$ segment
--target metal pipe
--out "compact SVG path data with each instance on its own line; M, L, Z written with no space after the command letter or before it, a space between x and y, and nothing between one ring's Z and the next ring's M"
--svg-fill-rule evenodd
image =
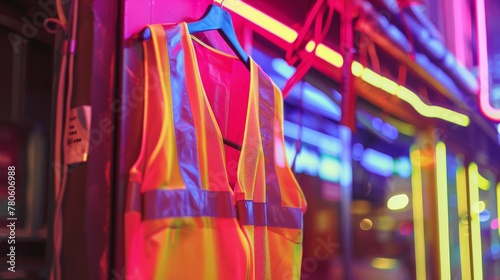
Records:
M356 129L356 97L353 86L354 78L352 74L351 67L354 58L353 47L352 2L348 0L344 0L344 9L341 15L341 40L344 62L342 68L342 109L341 124L346 127L341 127L341 137L344 149L342 158L343 166L347 167L344 173L343 180L341 180L342 192L341 207L340 214L342 259L344 271L343 275L345 280L352 280L352 236L351 231L352 225L351 212L352 190L351 167L351 160L350 149L352 145L351 140L351 133Z

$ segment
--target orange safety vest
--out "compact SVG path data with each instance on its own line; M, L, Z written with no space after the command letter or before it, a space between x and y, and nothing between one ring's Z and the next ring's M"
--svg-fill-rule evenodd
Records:
M223 92L217 98L228 96L234 99L229 103L216 101L212 90L206 90L201 73L211 76L212 81L225 78L212 68L217 62L230 74L234 64L219 62L230 61L244 69L236 58L220 52L203 44L189 34L186 23L167 26L150 24L146 30L151 39L143 42L145 85L142 142L139 156L130 171L125 216L125 259L127 279L170 279L177 280L220 279L224 280L253 279L299 279L302 255L302 221L306 206L304 197L286 161L283 132L283 108L281 92L251 58L248 96L241 93L227 92L229 85L236 90L246 83L244 77L216 89ZM238 123L238 109L241 116L240 125L227 129L226 136L237 130L241 137L242 149L238 156L234 156L235 151L223 144L221 117L226 111L225 123ZM198 65L197 50L209 58ZM234 172L229 172L229 160L234 164ZM210 89L218 86L215 81ZM230 104L246 104L239 107ZM247 103L236 102L248 99ZM218 106L211 106L211 101Z

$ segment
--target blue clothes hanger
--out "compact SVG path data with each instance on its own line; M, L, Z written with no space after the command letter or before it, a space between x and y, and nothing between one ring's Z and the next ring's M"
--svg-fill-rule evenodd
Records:
M204 16L199 21L193 22L187 24L188 30L190 34L206 31L217 30L221 36L237 56L245 65L250 70L250 62L249 57L243 49L236 36L234 28L230 14L217 5L211 4L208 8ZM241 151L241 146L227 139L223 138L224 144L233 148ZM142 32L141 36L143 40L149 40L151 37L151 32L148 27Z
M250 66L249 57L243 49L237 38L230 14L217 5L211 4L208 8L203 18L198 21L189 23L187 24L188 30L191 34L205 31L216 30L237 56L245 65L250 70ZM224 144L241 151L241 146L224 138Z
M245 65L249 70L250 66L249 61L249 57L243 49L237 38L232 21L230 14L221 7L220 7L212 3L208 8L203 18L195 22L188 23L187 25L188 29L191 34L204 31L217 30L220 35L233 51L237 56Z

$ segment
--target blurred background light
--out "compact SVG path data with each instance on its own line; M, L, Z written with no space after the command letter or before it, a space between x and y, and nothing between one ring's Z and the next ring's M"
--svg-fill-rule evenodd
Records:
M277 72L279 74L284 78L288 79L294 74L296 70L295 67L288 65L288 63L284 60L280 58L274 58L271 63L273 70Z
M376 151L372 149L366 149L363 154L362 161L361 159L361 164L364 168L373 173L386 177L392 176L394 168L394 161L392 157L383 153Z
M500 244L493 244L491 247L491 251L492 255L496 255L500 254Z
M300 173L304 173L312 176L316 176L318 174L319 162L319 156L315 153L309 149L303 147L297 156L295 164L295 168L296 172Z
M496 230L494 229L499 229L499 223L498 218L496 218L492 220L490 224L491 228L491 229Z
M364 215L368 214L371 210L372 209L371 204L369 201L363 200L354 200L352 201L351 210L352 214L359 215Z
M395 226L396 226L396 222L394 218L388 215L384 215L382 216L378 216L376 221L375 224L375 228L380 231L384 231L388 232L394 230Z
M397 129L393 126L387 123L384 123L382 127L382 134L392 140L396 140L398 138L399 134Z
M372 267L379 269L388 270L396 269L398 266L398 261L394 259L377 257L379 258L374 258L371 263Z
M374 117L371 122L374 129L378 131L380 131L381 130L383 125L383 121L379 118L378 117Z
M482 212L486 209L486 205L484 201L479 201L477 202L472 204L472 209L471 207L472 212L478 214Z
M301 141L308 144L313 145L319 148L324 152L333 155L339 155L342 149L342 143L340 139L320 132L306 127L301 127L297 124L288 121L284 121L284 135L294 139L299 139L299 133Z
M400 226L399 231L401 235L406 236L411 236L409 235L413 234L413 224L410 222L403 222Z
M407 178L411 176L411 163L409 157L400 157L395 161L397 175L398 175L403 178Z
M322 156L321 159L320 163L319 172L318 173L320 178L328 181L335 182L339 182L342 169L339 159L332 157L326 156Z
M363 156L364 148L362 144L360 143L355 143L353 146L352 151L352 155L354 160L358 161L361 160L362 156Z
M370 219L366 218L364 219L360 222L360 227L361 229L366 231L371 229L373 225L373 223Z
M405 194L398 194L400 195L395 195L389 198L387 202L387 207L391 210L400 210L406 207L409 203L409 199L407 195Z
M485 222L489 220L491 216L491 214L489 210L485 210L481 212L480 211L479 218L479 219L481 222Z
M325 111L323 112L328 112L328 116L338 121L340 120L341 114L341 107L337 104L329 97L323 92L310 84L303 81L303 89L302 102L312 105L315 109Z

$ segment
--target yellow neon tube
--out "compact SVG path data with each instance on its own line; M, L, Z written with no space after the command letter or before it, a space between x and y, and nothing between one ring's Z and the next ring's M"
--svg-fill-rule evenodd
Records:
M390 118L386 121L390 124L396 127L400 133L410 136L414 136L415 134L415 126L406 123L398 120L394 118Z
M284 24L271 17L264 13L241 1L225 1L224 7L243 17L254 24L266 30L279 37L285 41L289 43L293 43L296 39L298 35L296 31ZM215 2L221 3L224 0L215 0Z
M435 155L436 161L436 187L437 197L438 225L440 272L440 279L451 279L450 262L449 230L448 207L448 189L447 174L446 151L446 146L442 141L436 144L436 151Z
M360 78L363 73L365 68L364 67L362 64L354 60L351 66L351 69L353 76Z
M316 46L316 43L315 42L311 40L312 41L309 41L305 48L308 53L309 51L309 53L313 51L315 46Z
M422 184L421 161L420 149L419 151L417 147L412 146L410 150L410 158L412 166L412 174L411 178L412 184L412 204L413 210L414 232L414 245L415 251L416 273L416 279L425 280L427 275L426 270L425 234L424 227L424 214L423 203Z
M437 118L462 126L467 127L470 122L469 117L465 115L443 107L428 105L421 100L418 95L406 88L383 76L377 74L369 69L365 68L358 62L354 61L352 65L352 72L354 76L360 77L368 83L398 97L411 105L417 112L423 116L433 118ZM288 43L293 43L296 39L298 35L297 31L289 27L266 14L241 1L226 1L223 6L256 25L268 31ZM343 63L343 57L339 53L323 44L319 43L317 47L315 53L321 59L338 68L342 67ZM306 51L311 52L315 46L315 42L311 41L306 46ZM367 77L363 78L363 71L367 71ZM214 0L220 4L224 0Z
M497 223L499 223L498 232L499 238L500 236L500 181L497 185L496 189L497 207L497 216L498 220Z
M343 63L343 57L337 52L330 48L329 48L323 44L319 43L316 50L316 55L320 58L338 68L342 67Z
M479 203L479 190L478 186L479 180L479 176L478 167L476 163L471 163L468 170L469 174L469 195L470 203L469 207L470 211L470 219L472 250L472 263L473 279L483 279L482 254L481 233L478 207Z
M484 191L488 191L490 188L490 181L479 173L478 174L478 185L479 189L483 190Z
M469 233L469 227L468 222L466 223L463 221L468 217L467 186L467 180L465 167L459 166L456 172L456 180L458 212L459 220L459 238L460 256L462 279L471 279L471 267Z
M419 113L423 116L431 118L437 118L445 120L449 122L454 123L461 126L466 127L470 124L470 120L468 116L443 107L438 106L428 105L421 100L418 95L403 86L399 86L399 89L397 93L397 96L408 103Z

